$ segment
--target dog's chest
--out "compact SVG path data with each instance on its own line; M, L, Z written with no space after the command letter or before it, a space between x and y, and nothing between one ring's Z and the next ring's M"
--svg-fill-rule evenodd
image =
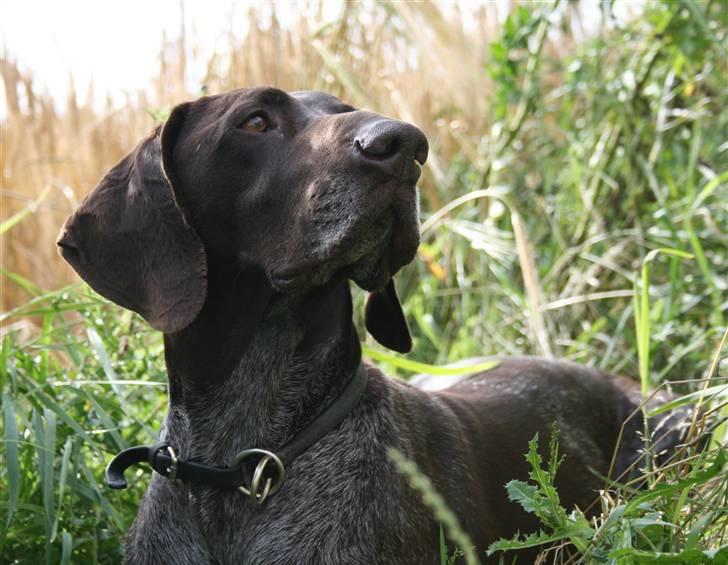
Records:
M358 420L346 422L338 432L327 437L295 461L282 489L261 506L257 506L237 492L226 493L207 491L194 498L195 515L211 552L220 564L244 563L257 564L271 563L370 564L388 554L388 563L426 563L424 555L435 555L428 540L423 542L422 535L434 523L428 511L407 491L408 487L383 453L384 446L393 429L370 417L365 423ZM431 541L437 540L437 532L432 530ZM378 428L365 430L361 426Z

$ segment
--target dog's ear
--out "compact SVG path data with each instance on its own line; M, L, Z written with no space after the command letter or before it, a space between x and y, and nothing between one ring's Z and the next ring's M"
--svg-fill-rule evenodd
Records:
M181 129L188 105L181 105L175 109L163 127L157 129L107 173L64 224L57 242L61 255L92 288L102 295L122 306L140 313L154 328L167 333L179 331L194 320L204 304L207 287L207 268L205 251L198 235L187 222L175 199L174 188L164 171L163 155L170 155Z
M393 279L391 279L384 289L370 293L367 299L365 310L365 324L367 329L377 342L384 346L401 353L408 353L412 348L412 340L409 328L396 292Z

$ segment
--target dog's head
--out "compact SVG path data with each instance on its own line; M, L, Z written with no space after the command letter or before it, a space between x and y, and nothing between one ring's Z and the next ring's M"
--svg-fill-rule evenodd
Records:
M398 270L413 259L419 242L416 184L429 150L425 136L416 127L369 112L359 111L326 94L311 92L286 93L272 88L238 90L176 106L166 122L115 166L67 221L58 240L61 254L96 291L121 305L140 313L156 328L168 333L178 331L193 321L206 301L208 265L222 265L234 276L245 268L261 268L276 293L303 293L340 275L372 292L367 309L367 327L380 342L399 351L409 349L409 335L402 334L403 317L391 279Z

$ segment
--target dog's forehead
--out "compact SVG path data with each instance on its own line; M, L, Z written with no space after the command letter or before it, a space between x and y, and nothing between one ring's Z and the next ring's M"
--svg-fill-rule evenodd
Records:
M352 106L343 102L335 96L319 91L295 91L290 93L291 96L311 110L321 113L328 114L356 110Z
M202 97L191 103L189 117L193 116L205 123L209 123L223 117L238 114L241 110L252 111L259 105L268 108L291 108L297 105L303 106L309 111L316 114L334 114L355 111L354 107L327 93L316 91L300 91L288 92L272 87L259 87L255 88L243 88L216 95Z

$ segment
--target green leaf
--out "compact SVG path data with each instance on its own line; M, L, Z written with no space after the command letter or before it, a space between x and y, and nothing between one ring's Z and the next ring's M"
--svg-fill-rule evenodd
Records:
M54 464L56 429L56 417L54 411L44 407L42 418L36 410L34 417L34 425L37 442L38 470L40 478L43 505L48 528L50 533L54 520L55 511L54 498Z
M719 561L723 564L728 563L728 544L725 544L719 547L705 550L701 553L705 554L709 558L717 562ZM716 559L720 557L720 560Z
M439 538L440 560L440 565L448 565L448 554L447 545L445 539L444 527L440 523L439 530Z
M112 366L112 362L100 336L94 327L86 327L87 335L93 349L102 365L104 372L114 391L118 395L123 397L123 394L120 388L115 383L118 381L118 377Z
M690 565L694 564L698 565L710 562L725 564L724 558L728 558L728 545L725 545L712 550L701 551L696 549L687 549L680 552L672 553L655 552L630 548L624 548L613 551L609 553L609 557L615 559L620 563L659 564L662 565Z
M707 183L700 192L691 206L693 213L697 210L708 197L723 183L728 182L728 169L715 177Z
M681 396L652 410L647 413L649 417L670 411L687 404L693 404L701 400L708 401L723 397L728 396L728 383L717 385L698 391Z
M462 528L457 517L450 509L443 498L437 491L429 478L419 468L416 463L408 459L398 449L390 448L386 454L393 463L398 472L402 474L408 481L411 488L421 495L423 501L429 508L438 522L443 525L448 536L462 552L466 565L476 565L480 563L468 533Z
M80 468L82 474L86 481L84 484L86 491L84 494L99 504L101 508L109 517L120 532L124 532L127 527L125 519L116 507L105 497L98 484L96 479L89 468L81 461Z
M563 536L560 534L547 534L540 530L539 532L526 535L522 538L517 535L510 539L500 539L490 545L487 551L488 557L497 551L504 551L530 548L562 540Z
M20 490L20 470L18 450L18 444L19 438L13 400L8 394L3 393L2 397L3 405L4 437L5 454L7 473L8 507L6 522L7 529L12 521L17 504Z
M27 292L32 296L39 296L43 294L42 289L28 279L0 267L0 275L2 275Z
M697 545L700 537L706 534L705 528L711 525L716 514L713 512L707 512L702 516L692 525L687 533L685 541L685 549L697 549Z
M47 186L35 200L30 202L21 210L0 223L0 235L2 235L20 222L28 215L35 212L40 204L47 196L51 190L51 186Z
M532 513L536 512L537 502L537 496L538 490L536 487L522 481L516 480L511 480L506 486L509 500L519 503L527 512Z
M695 472L693 476L687 479L682 479L670 484L664 484L656 486L649 490L630 499L624 512L628 515L640 508L644 504L653 500L669 497L671 493L685 489L695 487L706 483L715 477L723 474L725 465L728 458L724 449L717 452L713 461L708 468Z
M55 518L51 538L54 539L56 535L60 518L62 513L64 493L67 480L68 470L73 444L73 440L71 436L67 437L65 442L62 456L61 467L58 480L58 498L57 509L55 513Z
M463 375L471 374L489 370L499 365L499 361L495 360L463 367L447 367L431 365L402 358L389 353L374 349L362 344L362 351L364 355L376 361L389 363L398 368L415 373L425 373L440 376Z
M66 531L63 531L61 537L62 542L61 565L68 565L71 563L72 545L72 537L70 533Z

